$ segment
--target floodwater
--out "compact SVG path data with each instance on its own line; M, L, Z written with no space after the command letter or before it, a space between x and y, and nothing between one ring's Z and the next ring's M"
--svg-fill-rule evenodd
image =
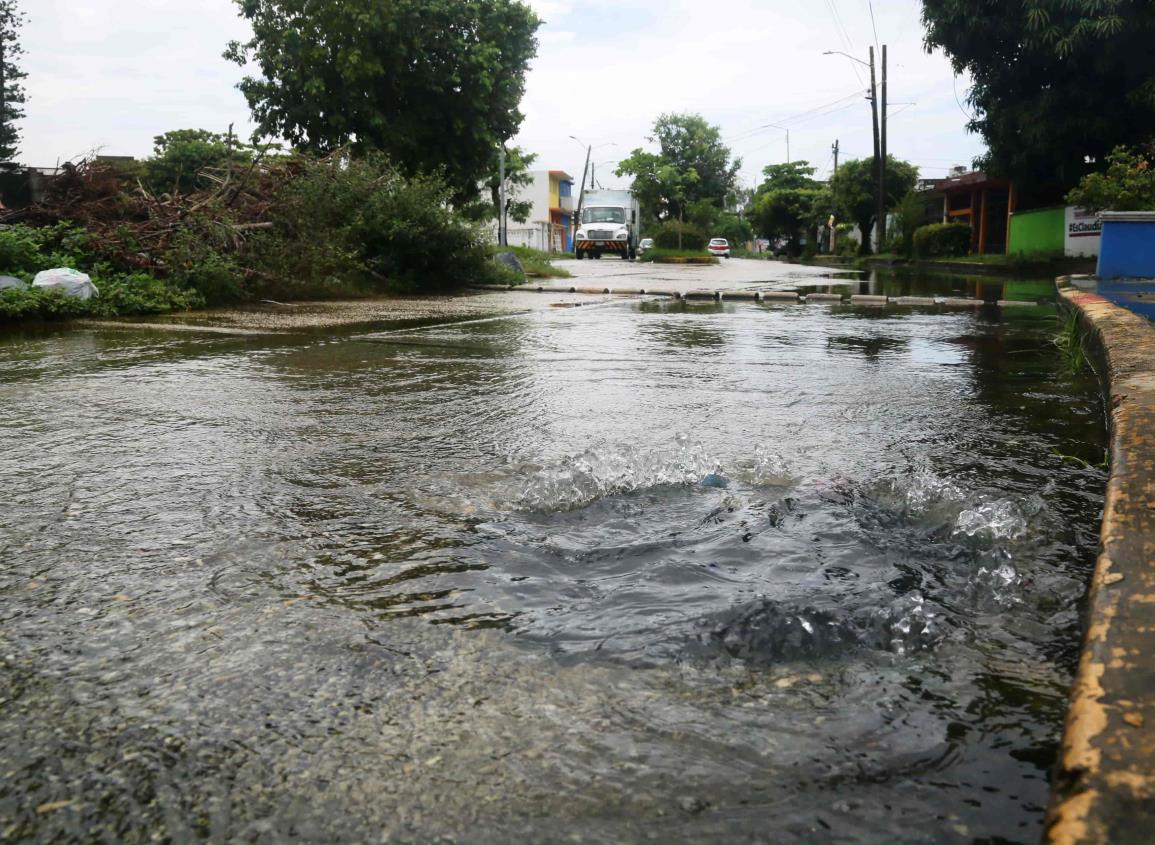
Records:
M1104 423L1096 384L1056 352L1057 319L1049 308L958 313L635 301L406 331L255 338L94 330L0 336L0 766L0 840L49 842L1036 842L1040 836L1103 501Z

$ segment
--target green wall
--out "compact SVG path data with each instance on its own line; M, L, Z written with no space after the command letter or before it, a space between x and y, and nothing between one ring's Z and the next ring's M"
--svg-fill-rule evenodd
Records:
M1048 252L1053 253L1064 253L1066 245L1065 239L1066 213L1064 207L1012 214L1009 248L1009 254L1024 254Z

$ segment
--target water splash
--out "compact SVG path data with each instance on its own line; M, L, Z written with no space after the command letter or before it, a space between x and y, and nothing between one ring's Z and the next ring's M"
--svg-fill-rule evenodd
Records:
M942 478L925 469L915 474L905 490L905 508L908 513L915 515L926 515L943 506L965 501L966 495L962 488L950 480Z
M788 487L796 483L797 476L794 470L782 456L768 451L761 446L756 447L753 460L739 466L739 477L747 484L757 487Z
M670 448L633 446L629 445L590 449L578 455L565 457L558 464L542 468L533 475L515 501L515 509L522 511L554 512L578 509L608 496L633 493L664 486L683 486L701 483L704 478L723 475L720 465L706 453L705 448L684 435L678 435Z
M903 656L933 648L946 637L950 629L945 613L930 603L917 591L878 606L864 605L827 608L801 607L765 599L728 613L701 641L709 651L721 651L730 657L758 667L802 660L836 659L862 649L886 652Z
M1023 539L1028 533L1029 525L1027 517L1016 503L1008 499L1001 499L993 501L983 502L973 508L962 511L956 519L954 536L964 535L971 538L993 541Z

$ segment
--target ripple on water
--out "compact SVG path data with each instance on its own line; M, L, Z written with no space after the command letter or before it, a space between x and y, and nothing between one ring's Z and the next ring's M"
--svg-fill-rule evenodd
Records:
M819 836L868 842L1036 841L1078 633L1077 610L1094 554L1103 475L1055 454L1102 457L1080 440L1102 427L1096 390L1054 357L1049 324L976 315L900 316L839 310L644 303L406 333L403 345L334 338L157 340L127 333L76 333L0 348L0 421L13 424L0 465L8 502L0 512L0 741L9 775L0 794L0 838L54 840L540 841L562 831L590 841L812 841Z

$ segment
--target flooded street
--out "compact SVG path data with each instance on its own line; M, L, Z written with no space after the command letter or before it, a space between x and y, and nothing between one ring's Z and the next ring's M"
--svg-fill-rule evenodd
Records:
M1038 842L1081 629L1079 613L1094 560L1106 478L1102 402L1092 374L1074 371L1052 341L1060 329L1053 308L934 310L592 299L581 308L553 307L546 292L521 314L422 328L379 327L249 336L102 328L0 334L0 487L6 494L0 514L0 841L109 842L820 842L907 843ZM807 289L963 288L975 282L832 278L811 268L732 266L687 270L680 283ZM664 279L679 272L603 260L578 271Z

